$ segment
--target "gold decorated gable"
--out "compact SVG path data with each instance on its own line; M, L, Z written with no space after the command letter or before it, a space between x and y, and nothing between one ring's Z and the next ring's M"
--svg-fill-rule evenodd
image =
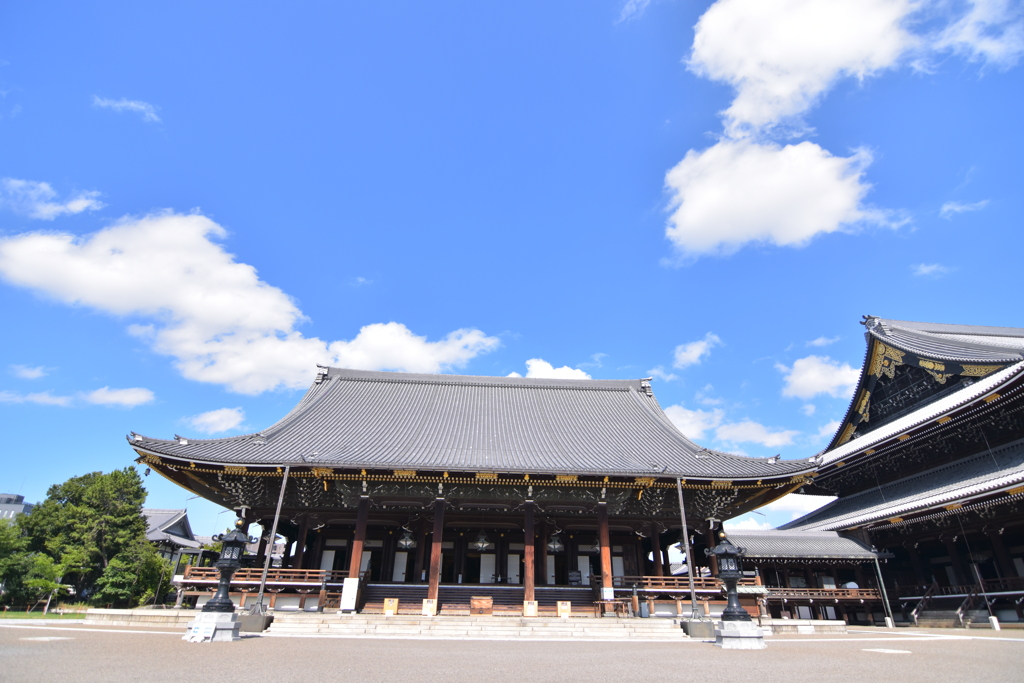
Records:
M878 377L883 374L887 376L891 379L894 378L895 368L903 364L904 352L887 345L877 340L868 375Z
M966 364L962 366L961 375L971 377L983 377L1003 368L1003 366L997 365L970 365Z

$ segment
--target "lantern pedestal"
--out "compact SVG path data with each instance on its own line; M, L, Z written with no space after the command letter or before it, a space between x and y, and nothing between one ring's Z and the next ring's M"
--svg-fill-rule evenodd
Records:
M715 646L725 649L765 649L766 645L763 638L763 631L760 627L749 621L723 621L714 629L715 639Z
M239 634L240 624L238 617L235 613L219 612L200 612L193 621L188 623L188 631L182 639L188 642L227 642L236 641L241 639Z

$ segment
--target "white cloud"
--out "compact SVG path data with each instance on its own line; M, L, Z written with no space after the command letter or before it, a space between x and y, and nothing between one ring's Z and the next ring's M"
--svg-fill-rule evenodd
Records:
M785 386L782 392L782 396L810 399L820 394L827 394L834 397L847 396L851 394L859 378L860 371L845 363L840 363L828 357L812 355L795 361L792 367L776 363L776 368L784 373Z
M773 448L792 444L794 437L798 436L800 432L793 430L780 430L774 431L754 421L748 419L740 422L720 425L715 431L715 435L718 440L731 443L755 443L769 448Z
M817 434L818 438L827 438L831 439L835 434L841 424L839 420L833 420L821 426Z
M665 381L672 381L678 379L678 375L665 370L662 366L658 366L647 371L647 374L653 378Z
M813 404L804 404L801 408L801 412L807 416L812 416L816 411L816 406Z
M187 418L187 423L195 429L206 434L215 434L235 429L241 425L245 418L244 410L240 407L234 408L223 408L206 412Z
M679 430L691 440L700 440L706 432L714 429L720 425L724 417L724 412L720 409L714 409L710 411L700 410L690 410L679 405L673 405L664 409L665 414Z
M952 269L946 266L939 264L922 264L911 265L912 272L915 276L924 277L930 276L935 277L939 277L949 273Z
M753 516L743 518L724 521L722 526L728 531L759 530L768 530L773 527L768 521L760 521Z
M151 402L156 398L151 390L139 387L119 389L111 389L107 386L90 392L81 394L82 398L90 403L98 405L126 407L133 407Z
M63 201L54 201L58 195L49 183L11 178L2 178L0 182L0 206L4 206L15 213L35 219L52 220L64 214L77 214L87 210L96 210L104 206L98 199L100 193L95 191L82 191Z
M695 400L704 405L720 405L724 403L723 399L710 396L714 389L713 385L707 384L703 389L699 390L695 393Z
M840 337L826 338L828 337L821 336L811 341L807 342L807 346L822 347L833 344L840 339Z
M68 304L87 306L116 315L142 317L147 324L132 324L128 331L152 345L154 351L173 357L179 371L188 379L223 385L234 392L254 394L278 388L303 389L312 379L317 363L362 369L391 370L432 373L463 365L476 356L499 347L499 340L475 329L459 329L436 341L429 341L396 322L365 325L353 340L328 342L304 336L294 328L306 319L293 300L281 290L260 280L254 267L238 261L213 239L227 236L223 228L204 216L168 213L128 218L83 239L67 234L28 233L0 240L0 275L13 284L29 288Z
M988 204L988 200L982 200L974 203L965 203L953 201L947 202L943 204L940 210L940 217L949 220L957 214L961 213L981 210Z
M54 396L49 391L36 393L22 394L6 391L0 391L0 403L32 403L42 405L48 405L65 407L71 405L73 399L69 396Z
M41 378L49 374L47 368L43 366L10 365L12 375L20 379L32 380Z
M703 151L690 150L681 162L666 174L666 186L670 194L670 214L666 235L683 255L731 254L752 241L782 246L802 246L817 235L868 223L892 226L896 224L886 213L863 206L863 200L870 187L861 177L873 158L867 150L858 150L848 157L835 156L812 142L781 146L775 144L724 140Z
M935 37L933 47L937 50L949 50L972 61L979 61L1005 68L1015 65L1024 53L1024 11L1019 3L1012 0L968 0L966 12Z
M97 107L111 109L118 112L129 111L141 114L144 121L151 122L161 122L160 117L156 113L156 106L143 101L131 100L124 98L117 100L102 98L95 96L93 98L93 105Z
M756 131L768 129L783 121L796 119L814 104L841 77L854 77L860 79L895 65L900 57L918 41L903 27L904 20L917 6L912 0L718 0L705 12L696 25L692 52L687 66L698 75L732 85L736 90L736 98L724 113L726 134L735 138Z
M539 358L536 358L526 361L527 369L526 378L572 379L581 379L579 380L591 379L590 375L582 370L564 366L557 368L553 367L550 363ZM507 375L510 377L521 377L520 373L514 372Z
M620 16L617 23L621 23L640 16L645 10L650 3L650 0L627 0L621 11Z
M787 513L790 519L796 519L836 500L836 497L799 494L791 493L758 509L765 514L778 513Z
M709 355L712 348L722 344L721 339L712 332L708 332L703 339L685 344L677 346L674 353L673 367L681 369L701 362L702 358Z

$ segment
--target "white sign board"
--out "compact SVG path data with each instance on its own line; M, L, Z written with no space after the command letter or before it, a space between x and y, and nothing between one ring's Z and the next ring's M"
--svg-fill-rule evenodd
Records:
M615 600L614 587L602 587L601 592L602 600Z
M340 611L355 611L357 595L359 587L359 578L344 578L343 587L340 602Z

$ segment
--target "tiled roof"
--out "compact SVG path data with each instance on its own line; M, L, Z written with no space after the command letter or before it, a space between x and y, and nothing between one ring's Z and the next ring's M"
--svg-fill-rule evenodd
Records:
M782 527L786 529L817 530L847 529L880 520L888 519L992 493L1024 482L1024 439L944 466L842 498Z
M845 537L834 531L791 531L769 530L760 531L744 530L728 532L728 538L733 544L746 549L745 557L753 559L783 558L832 559L860 559L869 560L876 557L875 552L870 548L856 539Z
M927 358L954 362L983 363L1016 362L1024 360L1024 329L910 322L869 317L864 321L870 335L893 347Z
M260 433L221 439L158 440L130 434L130 444L138 450L198 462L257 465L290 464L346 468L478 471L745 479L781 477L812 471L814 465L806 460L774 462L702 449L677 430L663 412L645 380L572 380L413 374L325 368L297 406L278 423Z
M187 511L183 509L176 510L168 509L143 509L142 513L146 517L148 526L147 539L152 542L165 542L184 547L197 548L202 546L192 538L170 533L164 530L184 519L184 524L188 529Z

